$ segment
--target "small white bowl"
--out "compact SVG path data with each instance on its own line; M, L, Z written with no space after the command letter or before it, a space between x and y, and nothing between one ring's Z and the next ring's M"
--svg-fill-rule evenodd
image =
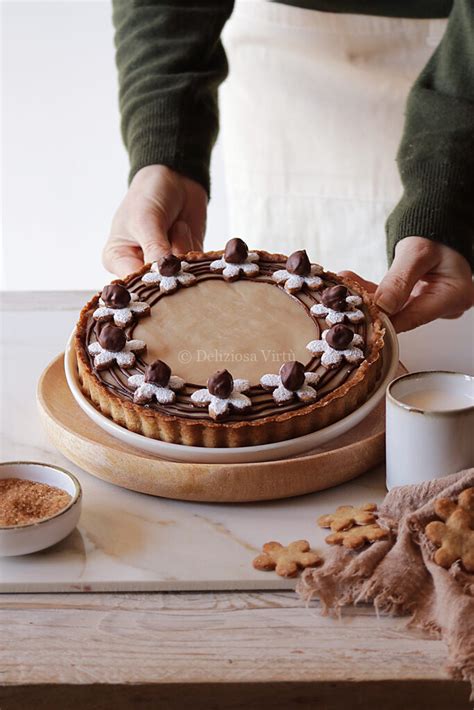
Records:
M45 463L17 461L0 463L0 479L14 478L44 483L64 490L71 495L71 500L66 507L49 517L36 522L12 526L0 526L0 557L29 554L49 547L64 539L76 526L80 516L82 500L82 491L80 483L75 476L65 470Z
M386 387L396 375L399 362L399 352L397 336L389 319L383 315L382 319L386 332L386 345L384 349L383 369L379 383L367 401L346 417L320 430L289 440L266 444L231 448L211 448L180 445L146 437L118 425L95 408L82 392L77 371L73 332L67 344L65 354L65 372L67 381L72 394L77 403L87 416L108 433L124 443L159 458L190 463L252 463L282 459L306 453L340 436L360 423L384 399Z

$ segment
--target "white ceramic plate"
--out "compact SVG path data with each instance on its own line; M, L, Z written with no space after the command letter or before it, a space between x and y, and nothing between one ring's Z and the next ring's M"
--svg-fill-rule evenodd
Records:
M321 430L293 439L268 444L244 447L226 448L211 448L180 445L146 437L128 430L109 419L94 407L81 391L79 382L73 345L73 333L68 342L65 353L65 368L66 378L74 398L80 407L97 425L122 442L157 457L177 461L203 463L253 463L287 458L308 452L343 434L361 422L379 403L385 395L386 388L397 372L399 353L397 336L388 318L383 318L386 334L386 346L384 350L384 365L380 384L367 401L348 416Z
M66 537L76 526L80 516L82 500L82 490L79 482L75 476L64 469L44 463L24 461L0 463L0 479L15 478L43 483L63 489L70 494L71 499L67 506L51 516L33 523L7 527L0 527L0 557L29 554L50 547Z

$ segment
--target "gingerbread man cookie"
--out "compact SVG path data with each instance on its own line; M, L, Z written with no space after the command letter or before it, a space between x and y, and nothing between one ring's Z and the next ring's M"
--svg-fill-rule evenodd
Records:
M299 569L321 565L323 560L318 554L311 552L309 542L305 540L299 540L289 544L288 546L284 546L277 542L273 541L265 543L262 548L262 553L253 560L253 565L255 569L267 571L275 570L278 575L285 577L296 577Z
M432 543L438 547L434 555L434 561L439 565L447 569L459 559L466 572L474 573L474 488L465 489L459 496L457 504L450 500L441 498L435 502L435 509L438 515L446 521L431 521L425 528L425 534Z
M459 494L457 502L446 498L440 498L435 501L434 505L436 513L442 520L446 521L451 514L459 507L468 512L471 518L471 524L474 528L474 488L467 488Z
M321 516L318 519L318 525L323 528L330 528L333 532L337 532L348 529L356 525L360 526L373 524L376 520L376 515L374 514L377 509L377 505L373 503L367 503L359 507L355 507L351 505L339 506L334 513Z
M374 524L355 526L349 529L332 533L324 539L329 545L342 545L348 549L355 550L359 549L367 543L371 543L388 537L388 531L383 529L374 523Z

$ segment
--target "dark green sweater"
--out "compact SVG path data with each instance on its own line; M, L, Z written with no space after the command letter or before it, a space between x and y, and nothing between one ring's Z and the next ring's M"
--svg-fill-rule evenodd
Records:
M218 87L227 75L228 65L220 37L223 27L233 10L234 0L113 0L123 137L130 156L131 169L130 178L142 167L152 164L164 164L201 183L210 192L209 172L210 154L218 133ZM449 17L448 27L440 44L412 88L407 101L405 126L397 158L404 189L401 199L387 220L387 240L389 261L397 241L407 236L424 236L455 248L474 264L474 0L286 0L287 4L324 11L419 18Z

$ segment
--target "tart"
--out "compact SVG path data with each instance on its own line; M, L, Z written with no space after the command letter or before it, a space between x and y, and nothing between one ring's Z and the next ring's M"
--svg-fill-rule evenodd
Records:
M169 255L122 280L113 281L83 307L73 340L82 390L98 410L118 424L145 436L188 446L227 447L258 445L295 438L321 429L348 415L366 401L375 387L382 367L384 328L370 296L357 284L309 262L305 250L295 252L288 257L256 250L250 251L241 239L231 239L222 252L190 252L182 256Z

